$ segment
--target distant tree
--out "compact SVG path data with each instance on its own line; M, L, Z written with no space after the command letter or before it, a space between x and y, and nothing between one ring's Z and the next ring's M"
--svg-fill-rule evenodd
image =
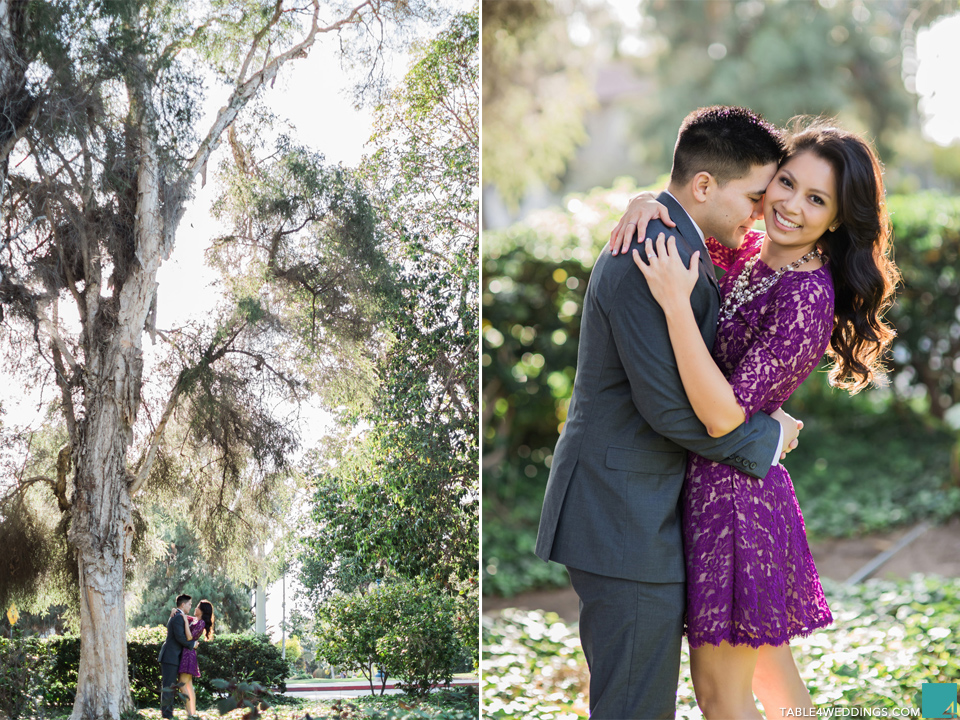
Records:
M477 270L479 247L478 188L479 100L478 17L473 13L458 16L437 38L418 47L412 68L378 111L374 136L375 151L362 168L394 252L401 258L397 278L398 293L388 311L389 348L379 363L373 404L358 416L367 427L359 437L330 444L309 457L304 471L317 482L313 503L314 529L306 540L303 583L318 591L317 600L334 588L351 591L377 577L426 577L440 585L477 576L479 480L477 470L478 283Z
M662 170L668 168L680 121L694 107L716 104L747 105L778 125L798 114L840 116L848 128L864 132L875 141L882 157L891 160L896 134L917 120L916 102L903 80L916 70L903 65L904 52L914 53L915 32L947 11L948 4L936 2L864 3L857 0L841 0L828 4L788 2L767 3L738 0L731 2L676 2L656 0L646 5L646 12L654 22L655 33L665 41L656 61L657 95L640 119L640 134L651 162Z
M482 0L484 134L483 153L484 182L496 187L508 203L515 205L534 183L555 185L578 147L587 140L584 124L586 113L595 100L587 70L588 58L570 40L566 17L552 0Z
M208 599L214 607L216 633L244 632L252 628L253 622L250 605L250 587L233 581L225 574L223 564L208 560L200 554L198 537L186 522L167 518L160 537L164 542L160 556L156 560L140 570L130 588L135 594L133 605L134 610L129 616L128 624L133 627L166 624L177 594L186 593L192 595L194 608L202 599Z

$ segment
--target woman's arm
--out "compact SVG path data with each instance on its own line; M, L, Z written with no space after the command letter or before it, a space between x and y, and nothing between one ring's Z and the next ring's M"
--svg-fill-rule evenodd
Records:
M188 616L185 614L182 615L184 621L185 629L185 633L188 641L193 641L194 639L191 634Z
M690 295L699 275L699 251L692 254L689 268L685 268L677 250L675 238L671 237L665 242L663 232L657 237L656 252L651 241L646 240L645 251L650 264L644 262L637 250L633 250L633 259L645 277L651 292L664 311L680 377L691 406L711 437L722 437L744 423L746 414L738 402L732 387L715 362L700 333L690 302Z

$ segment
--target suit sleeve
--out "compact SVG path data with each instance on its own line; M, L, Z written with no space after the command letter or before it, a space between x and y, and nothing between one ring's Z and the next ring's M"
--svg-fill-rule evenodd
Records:
M780 437L780 424L764 413L758 413L735 430L720 438L711 438L689 404L677 367L664 315L639 270L632 268L620 278L602 304L611 325L611 332L630 384L633 401L641 414L656 432L683 447L708 459L734 466L755 477L764 478L774 461ZM713 288L703 283L698 283L693 293L714 293ZM700 326L713 319L698 317Z
M192 649L196 648L196 640L192 641L187 640L184 626L182 616L178 615L174 615L172 619L174 621L173 630L174 638L181 646Z

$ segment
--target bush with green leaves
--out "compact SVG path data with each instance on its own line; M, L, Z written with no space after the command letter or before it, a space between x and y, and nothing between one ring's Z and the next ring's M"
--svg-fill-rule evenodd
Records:
M397 686L412 695L425 695L436 685L449 684L455 671L461 668L463 660L463 648L458 638L457 607L452 597L427 586L410 583L406 589L398 589L389 601L394 620L377 642L385 671L398 679Z
M217 702L217 707L220 714L224 715L238 708L245 710L244 720L255 720L260 717L260 712L269 709L276 700L276 696L269 687L257 682L249 680L233 680L214 679L210 681L215 691L223 696Z
M79 638L70 636L55 636L47 639L30 638L19 641L19 645L0 638L0 703L8 692L16 691L30 697L36 696L38 702L45 708L70 707L74 701L80 655ZM195 680L198 702L210 702L216 694L211 679L222 678L242 678L274 688L281 693L286 689L285 681L289 673L289 665L281 658L279 650L270 643L266 635L224 635L200 643L198 655L203 676ZM128 666L132 696L139 706L157 705L159 701L160 670L158 660L160 647L166 636L166 629L162 627L131 629L127 635Z
M404 580L383 582L364 592L352 594L335 594L318 610L318 657L333 665L361 671L370 684L371 694L375 692L374 679L381 670L381 695L388 677L398 677L397 685L410 694L423 695L435 684L448 684L463 659L464 649L457 637L457 610L455 601L451 596L425 583Z
M21 717L28 717L42 704L37 680L46 674L46 659L38 642L34 639L23 639L15 630L11 639L0 638L0 717L16 720Z
M825 580L824 585L835 623L791 643L802 676L816 705L849 708L859 706L879 711L902 707L919 708L922 683L955 682L960 673L960 579L918 576L906 581L895 582L872 580L854 588ZM485 617L483 631L483 676L484 718L516 718L544 720L586 714L589 675L575 626L564 623L556 614L508 610L498 617ZM701 718L692 690L687 645L684 641L677 711L677 718Z

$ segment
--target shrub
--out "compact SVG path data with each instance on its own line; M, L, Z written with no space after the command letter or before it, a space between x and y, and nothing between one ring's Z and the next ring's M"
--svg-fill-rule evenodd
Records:
M386 583L364 594L336 595L326 602L319 610L318 656L331 664L361 671L370 684L371 693L375 693L373 681L377 669L383 670L381 695L388 677L395 676L401 678L397 685L412 694L423 694L436 683L449 683L455 670L463 661L463 647L457 638L456 604L453 598L428 586L407 581Z
M48 659L49 667L49 675L42 688L43 701L46 707L67 707L72 706L75 697L80 655L80 642L78 637L72 636L54 636L41 641L44 654Z
M27 661L14 653L10 641L0 639L0 711L14 718L14 714L2 704L5 693L34 694L45 708L63 708L73 705L78 674L80 651L79 637L56 636L42 640L33 638L21 641L29 661L29 670L14 672L14 668L22 668ZM276 688L281 694L286 688L285 681L290 667L281 657L278 649L271 645L266 635L224 634L209 642L203 641L200 645L199 655L202 677L195 680L199 702L210 702L216 691L210 680L220 678L242 678ZM159 705L160 670L158 662L160 647L166 636L166 629L162 627L152 628L134 628L127 633L127 646L131 693L135 702L140 706ZM25 680L16 680L26 672Z
M37 693L38 686L37 677L42 674L45 659L36 640L16 637L11 640L0 638L0 716L15 720L35 709L40 703L41 699Z
M383 619L390 622L385 632L377 641L377 648L382 658L384 670L390 675L399 678L397 685L411 695L426 695L435 684L450 684L453 673L462 663L462 646L457 637L457 609L453 598L427 587L412 585L398 585L377 591L389 595L384 599L388 615Z
M318 610L318 640L317 659L347 670L360 670L368 680L372 694L374 693L373 678L377 667L382 664L376 643L381 631L378 593L362 594L337 594L328 599ZM384 676L381 687L381 695L385 687L386 678Z
M286 638L286 662L292 667L301 670L305 667L302 661L303 655L303 649L298 637L294 635ZM282 647L281 640L274 644L282 654Z

